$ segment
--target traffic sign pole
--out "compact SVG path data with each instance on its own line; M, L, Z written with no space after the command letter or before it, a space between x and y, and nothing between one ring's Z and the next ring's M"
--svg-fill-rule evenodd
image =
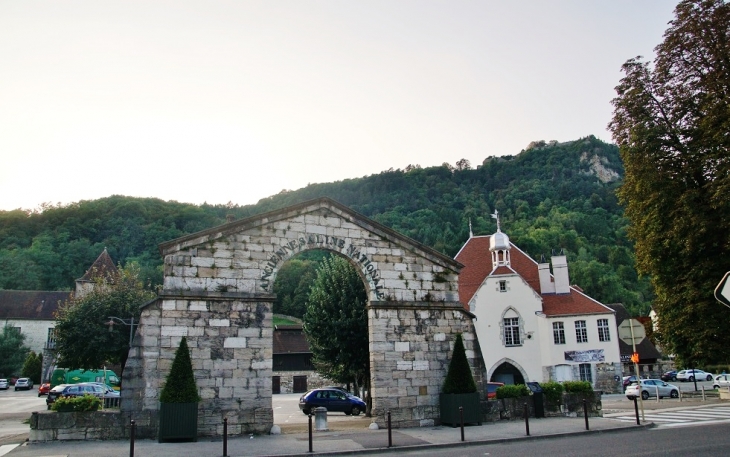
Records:
M645 421L645 415L643 401L641 379L639 371L638 361L634 361L634 365L637 378L639 400L640 404L642 421L646 422ZM630 326L631 330L631 335L633 350L634 355L637 353L636 346L636 341L634 333L634 326L632 321Z

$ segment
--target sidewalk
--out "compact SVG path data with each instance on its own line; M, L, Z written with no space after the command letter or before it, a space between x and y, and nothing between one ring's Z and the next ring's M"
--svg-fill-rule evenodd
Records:
M464 430L465 441L461 442L461 428L441 426L392 430L393 449L388 449L388 434L386 429L376 430L363 429L342 431L313 432L313 453L309 453L308 433L303 433L246 437L232 437L228 439L228 457L257 456L334 455L344 455L362 453L385 453L408 449L449 447L527 439L536 439L576 434L608 432L622 430L643 430L647 427L598 417L589 418L590 431L586 431L584 417L570 418L559 417L538 419L531 418L529 422L530 436L526 436L525 421L503 421L475 426L466 426ZM20 445L5 454L10 457L73 457L130 456L130 443L126 441L68 441ZM223 455L223 440L202 438L196 443L168 443L160 444L152 440L138 440L135 444L134 457L202 457Z

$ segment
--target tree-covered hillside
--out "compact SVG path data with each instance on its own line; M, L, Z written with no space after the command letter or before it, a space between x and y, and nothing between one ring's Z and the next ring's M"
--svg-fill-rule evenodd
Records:
M623 171L617 148L591 136L580 140L564 143L535 142L515 156L489 157L475 169L465 159L451 165L423 168L417 165L364 177L329 183L311 185L296 191L285 191L248 206L228 205L197 205L118 196L57 207L45 207L40 211L0 211L0 289L70 289L105 246L114 259L123 263L135 261L142 265L143 275L155 283L161 282L159 243L225 222L227 214L241 218L322 196L328 196L381 223L451 256L455 255L468 237L470 220L475 235L493 233L496 227L489 214L499 209L503 229L522 250L536 258L564 248L568 255L572 283L579 285L589 294L606 303L621 302L637 310L647 311L651 297L647 280L639 280L635 272L632 246L626 237L627 222L615 196Z

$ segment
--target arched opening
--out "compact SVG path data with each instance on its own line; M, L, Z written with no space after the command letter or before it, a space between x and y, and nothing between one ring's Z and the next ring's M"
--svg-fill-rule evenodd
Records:
M273 292L277 295L273 305L273 326L272 393L301 393L311 389L329 386L341 386L351 393L368 401L368 414L372 403L370 397L370 362L367 307L368 299L366 284L349 258L325 249L312 249L301 252L280 265L273 284Z
M500 382L506 384L525 384L525 380L523 375L520 370L509 362L503 362L491 373L490 381L495 382Z

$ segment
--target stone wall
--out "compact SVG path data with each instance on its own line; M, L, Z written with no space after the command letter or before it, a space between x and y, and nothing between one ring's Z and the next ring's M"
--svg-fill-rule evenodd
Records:
M115 440L129 438L129 416L124 414L118 411L68 412L60 413L53 411L47 411L33 412L31 416L29 442L39 442L61 440Z
M371 304L369 311L370 353L374 421L381 427L385 426L386 411L391 411L392 427L407 427L430 426L439 423L439 395L444 382L453 350L454 341L457 333L462 333L467 357L474 368L474 332L471 317L459 303L435 304L425 309L417 303L388 303L384 304Z
M159 394L181 336L186 336L191 350L196 379L202 399L199 409L199 435L219 435L223 417L228 417L229 434L267 432L274 423L271 405L273 284L281 265L298 254L313 249L327 250L348 260L362 277L368 296L369 339L374 420L383 426L386 410L391 410L394 426L430 425L438 420L438 398L456 333L463 333L469 359L474 360L472 317L458 301L458 272L461 267L456 261L358 214L329 199L323 198L231 223L162 244L160 248L164 258L164 289L156 303L144 306L139 327L123 376L122 409L136 416L142 435L155 436Z
M261 297L254 300L242 293L206 293L195 297L189 294L185 298L161 294L158 301L144 308L139 329L123 375L122 410L132 413L138 424L140 436L156 437L160 393L170 369L175 352L183 335L187 338L194 373L202 400L199 405L198 433L203 436L220 434L224 417L228 417L228 430L231 435L250 433L267 433L273 423L273 411L271 405L272 348L271 297L265 302Z

